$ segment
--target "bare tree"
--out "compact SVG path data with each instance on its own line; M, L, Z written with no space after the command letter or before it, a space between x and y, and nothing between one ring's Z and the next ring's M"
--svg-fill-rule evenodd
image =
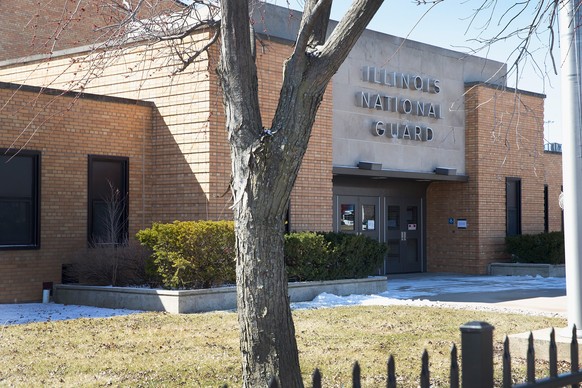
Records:
M468 12L465 34L468 38L469 47L465 47L466 51L472 54L488 54L492 47L503 42L510 41L515 43L507 54L507 62L509 63L508 74L514 73L518 83L524 66L531 66L537 75L545 80L549 71L557 74L558 65L554 56L554 49L558 42L558 13L567 0L526 0L514 2L508 2L497 0L470 0L465 2ZM417 0L417 4L426 4L437 5L451 0Z
M173 52L172 64L177 72L183 71L215 42L220 42L220 60L218 71L223 93L231 155L233 204L236 234L238 308L244 387L264 386L274 377L284 386L303 387L290 305L283 256L284 221L292 188L297 176L319 106L328 83L382 3L382 0L355 0L340 22L328 37L327 30L332 0L305 0L303 13L292 53L284 65L283 82L275 115L271 123L264 123L261 117L256 65L254 56L255 38L249 19L249 12L260 0L199 0L183 1L182 7L169 0L96 0L90 4L105 22L93 30L95 43L91 59L94 64L73 88L79 89L98 76L110 59L116 56L115 51L133 44L168 42ZM529 45L543 27L550 27L549 47L553 47L556 12L563 0L526 0L515 3L503 4L497 0L479 0L474 15L481 15L505 7L500 21L502 28L491 37L476 37L484 50L491 44L515 35L523 37L523 42L516 50L515 70L531 54ZM512 23L533 5L535 11L529 26L512 28ZM74 6L67 8L66 19L75 21L87 0L67 1ZM201 29L209 29L211 37L203 44L186 40L189 35ZM55 34L47 39L49 49L71 24L60 24ZM422 1L417 2L436 4L446 0ZM494 13L490 13L489 22L497 21ZM486 23L483 27L484 32L490 26Z
M178 8L175 1L163 0L148 1L142 0L63 1L63 20L44 45L50 55L61 37L68 31L74 32L73 22L89 11L98 14L103 24L95 27L85 43L95 42L90 56L91 66L68 87L79 90L101 74L118 50L137 44L168 42L173 52L172 64L177 72L183 71L214 43L220 40L220 62L218 68L226 115L226 127L231 151L233 204L236 234L238 310L244 387L266 386L273 377L283 386L303 387L293 322L289 302L283 251L284 220L289 204L290 195L306 150L314 121L328 83L346 57L369 22L382 4L382 0L355 0L335 29L327 36L327 30L332 0L305 0L304 10L292 53L284 65L283 82L275 115L271 123L264 123L261 117L255 54L255 36L248 16L253 7L261 5L259 0L203 0L182 1ZM209 39L203 44L186 39L201 28L210 31ZM74 59L66 71L74 71L76 64Z
M283 255L284 220L292 188L307 146L313 123L327 85L383 1L356 0L327 40L326 33L332 0L307 0L293 52L284 65L284 76L277 109L271 125L265 128L260 115L256 68L253 55L254 47L248 21L243 15L248 15L249 6L246 0L221 0L221 58L218 70L223 90L227 119L227 128L231 149L237 258L237 293L244 381L245 387L265 386L272 376L278 378L284 386L303 387L299 365L298 354L289 302Z

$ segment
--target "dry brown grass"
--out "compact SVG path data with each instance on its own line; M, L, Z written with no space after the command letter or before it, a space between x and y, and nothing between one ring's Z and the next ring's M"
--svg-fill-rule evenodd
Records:
M83 319L0 327L0 386L164 386L218 387L224 385L241 386L236 314L218 312L205 314L177 315L150 313L104 319ZM496 369L499 374L501 360L499 350L505 335L551 326L562 327L567 323L561 319L435 308L401 307L346 307L316 310L302 310L294 312L302 369L308 386L312 370L319 366L324 378L324 387L351 386L351 367L356 359L360 362L364 387L384 386L387 355L394 354L400 387L417 387L420 370L420 358L424 348L429 351L433 386L448 385L449 354L452 342L460 344L459 326L472 320L486 321L495 326L494 339L496 343ZM514 356L514 370L523 377L523 363ZM546 373L544 364L540 364L540 373Z

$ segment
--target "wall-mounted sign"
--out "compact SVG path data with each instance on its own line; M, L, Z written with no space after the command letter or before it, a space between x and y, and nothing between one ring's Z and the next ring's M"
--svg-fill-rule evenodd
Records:
M416 231L417 229L417 224L408 224L408 230L411 231Z
M450 225L454 225L455 219L452 217L451 216L448 220L448 224Z
M467 220L465 219L458 219L457 222L457 227L460 229L467 229Z
M364 66L362 70L362 80L372 83L377 84L404 89L418 90L424 92L438 94L441 90L440 80L429 77L424 77L420 75L395 72L391 72L383 68L378 68L371 66Z
M360 91L356 93L356 106L376 112L384 112L395 113L409 117L418 117L414 121L419 120L423 121L427 119L443 119L443 112L440 103L426 100L422 97L437 95L441 93L441 84L440 80L430 76L389 71L389 70L372 66L364 66L361 75L362 81L388 89L384 91ZM434 130L426 123L408 122L408 119L403 120L401 115L398 121L390 121L374 119L372 123L372 135L377 136L385 136L390 138L426 142L432 141L434 137ZM398 90L404 89L418 92L418 98L399 95Z
M393 138L422 141L432 141L434 137L434 132L432 128L418 125L414 125L406 123L405 124L389 123L385 123L382 121L377 121L372 130L373 135L378 136L388 136L389 138Z

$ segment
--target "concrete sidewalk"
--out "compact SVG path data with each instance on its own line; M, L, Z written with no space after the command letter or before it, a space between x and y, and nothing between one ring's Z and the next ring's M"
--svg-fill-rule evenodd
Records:
M565 279L561 278L545 278L520 276L516 277L506 276L482 276L455 274L427 273L415 274L388 275L388 289L396 295L402 294L411 298L467 305L497 306L537 312L554 313L565 316L567 311Z
M396 297L409 297L470 307L474 306L485 309L493 307L515 311L550 314L566 318L567 314L567 300L564 278L549 278L518 276L477 276L453 274L436 274L424 273L418 274L392 275L388 277L389 290ZM551 327L533 332L536 359L549 360L549 343ZM556 328L557 358L562 361L570 361L571 330L566 328ZM509 334L510 351L513 356L526 357L530 332ZM582 342L577 347L582 355Z

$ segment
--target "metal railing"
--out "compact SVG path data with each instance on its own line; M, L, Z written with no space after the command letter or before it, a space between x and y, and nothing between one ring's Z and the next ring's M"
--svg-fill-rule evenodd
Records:
M549 348L549 376L536 380L535 375L535 354L533 334L531 332L528 340L526 382L512 386L511 358L509 347L509 338L505 337L503 355L503 367L502 388L554 388L567 386L578 387L582 379L582 370L579 370L579 363L578 344L576 336L576 327L573 327L570 347L570 362L571 368L569 373L558 374L558 367L557 348L554 329L551 330ZM493 367L493 333L494 327L485 322L470 322L461 326L462 362L462 388L494 388ZM460 371L456 345L453 345L451 351L449 382L451 388L458 388ZM425 349L421 359L420 388L430 388L429 355ZM387 361L387 369L386 388L397 388L396 369L392 354ZM360 365L356 362L353 367L352 374L352 387L361 388ZM322 375L317 368L312 375L312 388L322 388ZM281 386L276 378L272 378L268 388L277 388Z

